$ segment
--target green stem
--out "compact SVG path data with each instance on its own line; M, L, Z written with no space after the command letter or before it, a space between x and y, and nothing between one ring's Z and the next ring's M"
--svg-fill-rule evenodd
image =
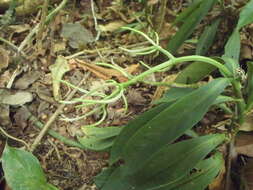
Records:
M56 132L50 129L47 132L48 134L64 143L65 144L70 146L77 147L81 149L85 149L83 145L76 141L75 141L63 136ZM43 129L44 125L44 124L40 122L37 118L30 113L31 114L29 118L29 121L34 123L37 128L42 129Z
M234 80L232 83L234 91L236 98L241 99L242 99L242 101L238 101L237 104L238 111L237 112L237 117L238 115L237 121L240 126L244 121L245 106L246 106L242 93L241 89L241 85L239 81Z
M121 84L122 87L125 88L131 85L136 83L136 82L140 81L147 76L155 72L157 72L166 68L170 68L175 65L180 63L187 62L201 62L213 65L219 69L222 73L224 76L229 78L231 76L231 72L227 69L227 67L215 60L207 57L194 55L192 56L188 56L176 58L171 59L148 70L144 72L130 80L126 82Z

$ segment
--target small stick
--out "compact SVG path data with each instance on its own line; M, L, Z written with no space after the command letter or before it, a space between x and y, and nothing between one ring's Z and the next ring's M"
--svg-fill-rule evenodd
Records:
M50 128L47 132L48 134L62 142L67 145L80 148L81 149L85 149L80 143L70 139L66 137L61 135L55 131L51 129ZM37 118L30 113L29 110L27 110L30 115L29 117L29 121L35 124L34 125L34 126L40 129L43 129L44 128L44 124L37 119L39 118Z
M29 145L24 141L15 137L14 137L10 135L0 126L0 131L2 134L8 138L12 139L13 140L21 143L25 145L27 149L28 148L29 150Z
M49 129L51 125L62 111L65 106L65 104L61 104L54 113L49 119L39 134L34 141L31 147L31 151L34 151L38 145L39 144L46 133L48 129ZM75 94L78 90L77 89L73 89L71 93L67 96L66 101L68 101L72 99ZM78 87L87 79L85 78L83 78L78 85Z
M39 29L40 24L37 24L30 32L26 37L21 43L18 49L18 52L21 52L27 44L38 31ZM45 24L48 24L53 17L65 6L68 1L69 0L63 0L56 9L55 9L47 16L45 20Z

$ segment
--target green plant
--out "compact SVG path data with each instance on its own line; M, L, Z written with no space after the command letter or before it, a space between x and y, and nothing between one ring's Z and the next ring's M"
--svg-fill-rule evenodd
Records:
M131 29L129 29L145 37L153 46L148 49L136 50L130 50L129 53L148 54L152 50L158 50L166 55L170 60L154 67L123 84L123 88L138 81L142 81L145 76L151 73L169 69L176 64L184 62L196 62L194 67L187 67L177 78L174 83L157 83L157 85L167 85L172 87L165 95L162 100L160 105L143 114L125 127L116 139L111 149L110 162L110 167L102 172L95 180L99 188L103 190L116 189L128 190L133 189L138 190L155 189L160 190L164 189L168 190L177 189L204 189L212 180L217 175L222 164L222 158L215 153L208 159L204 159L206 155L212 151L218 144L222 143L225 139L225 135L212 135L200 137L173 143L176 139L185 133L195 125L204 115L208 111L209 107L214 105L219 107L232 114L232 119L229 127L232 133L232 139L239 130L239 126L243 124L245 115L252 109L252 63L248 62L248 73L247 78L240 68L239 64L240 42L239 30L246 25L253 22L253 17L250 13L253 7L253 1L250 1L241 12L237 26L228 41L225 47L225 52L221 60L213 59L201 56L188 56L177 58L154 42L142 32ZM223 77L214 80L200 87L196 83L213 71L214 68L218 69ZM234 102L234 109L232 110L226 106L225 102ZM226 89L230 94L228 97L220 94ZM195 73L196 63L199 63L198 68L200 75ZM122 165L115 164L120 160L124 161ZM190 84L186 79L190 76ZM213 66L207 68L207 63ZM213 25L217 29L217 22ZM213 170L210 172L210 165ZM199 164L203 167L199 169Z

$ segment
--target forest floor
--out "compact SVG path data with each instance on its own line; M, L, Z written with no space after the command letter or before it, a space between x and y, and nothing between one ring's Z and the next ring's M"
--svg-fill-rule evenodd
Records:
M139 61L143 61L146 65L153 66L162 62L165 58L157 54L152 54L145 56L133 56L119 47L131 49L143 47L148 44L143 38L119 27L127 25L136 27L148 34L152 32L157 25L154 16L159 7L159 1L153 0L148 0L148 6L138 1L124 1L121 5L120 1L101 0L92 4L90 0L80 0L78 1L70 1L55 17L48 25L40 26L39 31L34 38L24 42L31 30L44 19L41 9L34 13L23 16L17 16L9 23L0 28L0 37L8 42L0 42L0 98L8 98L9 104L0 104L0 125L8 134L23 141L32 147L40 132L39 126L47 125L58 134L77 142L76 136L82 135L82 126L91 125L99 121L103 114L99 111L81 119L73 121L69 119L79 117L97 108L97 105L88 107L77 108L75 104L61 104L59 100L70 100L80 97L84 94L59 81L63 80L85 90L90 91L106 84L106 80L126 81L128 79L122 73L112 68L108 68L94 63L105 63L119 66L132 75L140 74L146 69ZM47 134L40 140L33 153L40 161L50 183L63 190L81 190L96 189L92 178L108 165L107 160L109 156L107 152L98 152L81 149L77 147L67 145L62 141ZM123 126L136 116L150 108L152 102L160 98L166 89L162 87L156 87L146 84L139 83L128 88L125 93L128 104L128 112L124 108L124 101L121 99L109 104L107 108L107 115L99 127L112 126ZM190 1L184 0L172 0L167 3L166 13L159 32L160 44L165 48L170 37L176 33L177 28L172 26L172 22L181 11L188 6ZM220 54L238 15L232 13L221 24L214 44L208 54L213 56ZM203 127L199 128L199 133L208 133L217 130L223 130L222 125L217 125L226 120L226 114L214 112L216 113L208 113L200 123ZM252 59L252 41L247 38L248 32L253 30L253 26L241 33L243 46L242 44L241 60ZM179 66L171 71L152 74L147 80L155 82L174 77L174 74L183 66ZM198 38L205 26L209 24L209 20L218 16L215 8L198 27L192 37L192 41ZM179 55L188 55L193 53L195 43L186 43L180 48ZM8 144L15 147L23 147L21 143L9 137ZM49 5L49 11L53 11L56 5ZM102 92L107 93L113 90L104 88ZM3 137L1 145L3 150L5 142ZM21 51L17 54L17 47ZM24 46L20 49L22 42Z

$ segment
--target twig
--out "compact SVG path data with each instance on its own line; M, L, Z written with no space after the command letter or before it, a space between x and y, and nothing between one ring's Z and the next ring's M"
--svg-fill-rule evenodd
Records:
M11 48L17 52L18 52L18 47L16 45L5 39L0 37L0 41L4 42L6 44L11 47ZM20 51L20 52L22 56L22 57L26 58L28 56L22 51Z
M8 138L9 138L15 141L19 142L23 144L29 149L29 145L24 141L15 137L14 137L10 135L0 126L0 132L5 136Z
M46 133L48 129L49 129L51 125L55 120L57 117L62 111L65 106L65 104L63 104L59 105L59 106L55 112L49 119L39 134L34 141L34 142L31 147L31 151L34 151L35 149L38 145ZM72 99L75 94L78 90L77 89L73 89L73 91L67 96L66 101L68 101ZM87 79L85 78L83 78L78 85L79 86Z
M82 146L83 145L75 141L63 136L51 129L50 128L47 132L48 134L62 142L67 145L80 148L81 149L86 149ZM41 122L27 110L30 115L29 117L29 121L32 123L34 123L35 127L40 128L38 129L42 129L44 128L44 124Z
M44 1L42 9L41 20L39 24L38 31L36 37L37 46L39 53L42 48L42 43L43 31L45 27L46 21L45 23L48 11L48 7L49 3L50 0L44 0Z
M27 44L38 31L39 29L39 25L41 24L37 24L26 37L21 43L18 49L18 52L21 52ZM45 24L48 24L55 15L65 6L68 1L69 0L63 0L56 9L55 9L47 16L45 20Z
M95 30L97 31L97 35L96 36L95 41L99 40L99 39L101 32L99 28L97 23L97 19L95 14L94 1L93 0L89 0L91 1L91 7L92 15L94 20Z

